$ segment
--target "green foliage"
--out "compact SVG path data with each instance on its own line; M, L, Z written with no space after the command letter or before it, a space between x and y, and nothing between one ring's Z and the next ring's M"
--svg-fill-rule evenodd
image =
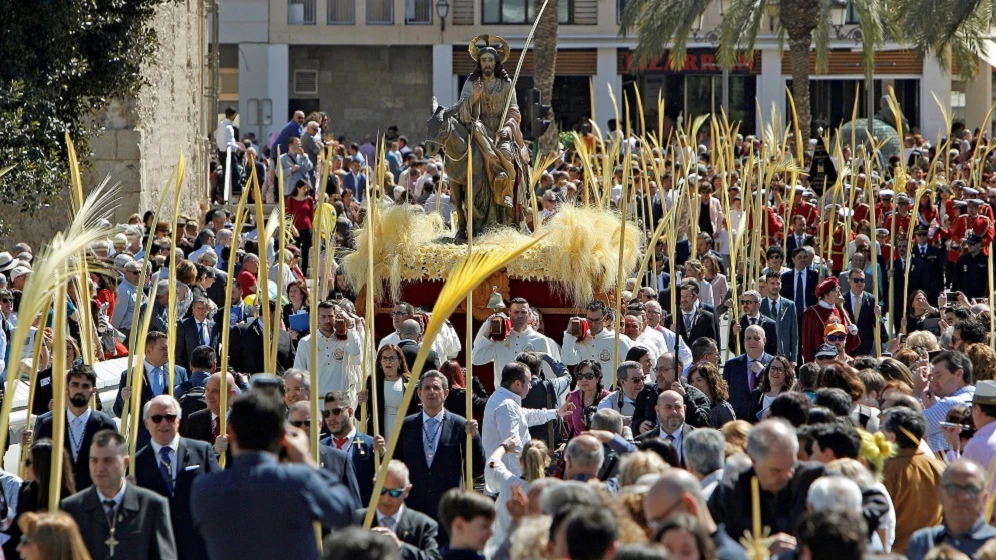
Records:
M13 170L0 179L0 205L17 207L24 212L31 212L52 201L66 183L64 133L69 130L81 153L87 154L87 140L101 128L90 118L111 99L135 94L142 87L141 69L151 63L159 42L149 23L156 6L176 0L37 0L32 2L0 0L0 50L3 62L0 66L0 169L14 164Z
M559 136L559 142L563 145L566 150L572 150L574 146L576 137L574 133L565 131L560 131Z

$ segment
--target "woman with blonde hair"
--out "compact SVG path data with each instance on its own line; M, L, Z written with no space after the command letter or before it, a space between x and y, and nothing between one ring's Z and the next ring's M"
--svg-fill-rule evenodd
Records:
M746 447L748 435L753 426L747 421L738 419L727 423L719 429L726 439L727 447L732 447L736 449L736 453L727 453L727 456L738 453L746 453Z
M690 278L694 279L699 284L699 299L702 303L713 304L715 300L712 285L705 277L705 268L699 259L690 259L685 262L682 280Z
M500 444L485 462L485 482L488 487L498 489L499 492L496 505L497 513L492 527L493 532L486 548L492 555L504 541L512 525L512 518L507 506L514 494L528 492L530 483L547 477L547 469L551 460L546 444L542 440L532 439L523 446L520 442L517 435L513 435ZM509 470L503 461L506 454L517 454L522 474L519 478Z
M866 452L884 446L891 450L891 445L884 438L881 433L871 434L863 430L859 430L862 440L861 460L846 458L835 460L826 465L827 475L841 475L852 480L859 486L863 495L869 492L878 493L888 504L887 512L878 518L878 526L872 534L869 552L890 553L895 540L896 520L896 513L892 499L879 476L874 474L864 456ZM881 470L881 461L877 466Z
M938 351L940 348L937 338L934 334L928 331L919 330L910 333L906 340L906 347L916 350L922 349L928 352Z
M20 543L17 550L23 560L92 560L86 548L77 525L71 516L63 512L44 513L40 514L29 512L19 518L18 525L22 532Z
M619 469L619 487L626 487L635 484L640 477L646 474L662 474L670 468L668 464L657 454L651 451L638 451L626 455L621 459Z
M701 261L704 269L703 278L712 288L714 302L719 305L726 301L726 298L729 293L729 285L726 277L721 272L721 268L719 260L715 254L708 253L701 256Z
M973 372L972 376L975 383L980 381L996 379L996 352L988 344L982 343L975 343L969 345L964 349L964 353L968 356L973 366Z

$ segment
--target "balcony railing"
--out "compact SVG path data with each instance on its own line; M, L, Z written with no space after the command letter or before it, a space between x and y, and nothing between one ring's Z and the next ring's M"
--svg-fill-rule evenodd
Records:
M393 0L367 0L367 16L366 20L367 24L376 25L390 25L394 23L393 11L394 5Z
M312 25L316 23L316 6L317 0L288 0L288 25Z
M406 24L431 24L433 16L433 5L431 0L406 0Z
M355 23L355 0L327 0L327 23L331 25L349 25Z

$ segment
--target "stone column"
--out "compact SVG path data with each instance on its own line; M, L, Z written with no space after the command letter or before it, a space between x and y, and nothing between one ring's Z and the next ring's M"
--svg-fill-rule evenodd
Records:
M992 116L989 122L982 124L993 102L992 81L992 66L984 60L978 59L978 70L975 79L966 84L966 126L973 130L981 126L983 130L991 130Z
M761 118L756 120L757 125L756 134L763 134L762 123L766 125L771 122L772 114L772 103L783 124L789 122L789 117L786 113L786 94L785 90L786 82L782 70L782 58L777 46L761 49L761 57L762 69L756 87L756 93L761 112Z
M923 73L920 84L920 112L921 131L924 138L935 139L938 134L946 135L944 117L933 98L935 94L944 106L950 107L951 91L951 79L950 72L942 70L937 59L932 57L926 57L923 61ZM986 107L983 111L987 110L991 101L986 101Z
M456 89L453 71L453 47L449 44L434 44L432 48L432 91L439 104L449 107L453 105L457 100L458 93Z
M608 120L615 118L616 111L609 93L610 85L617 100L622 100L622 77L618 74L617 51L616 47L598 47L597 52L597 59L596 74L592 77L595 113L592 117L596 120L596 124L606 133ZM620 114L622 110L620 106Z

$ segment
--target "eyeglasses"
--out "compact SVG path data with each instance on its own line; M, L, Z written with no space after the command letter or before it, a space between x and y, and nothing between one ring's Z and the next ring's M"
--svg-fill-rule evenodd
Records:
M404 317L409 316L409 314L405 312L396 311L392 311L389 316L396 317Z
M0 298L0 302L5 303L13 303L13 298L2 298L1 300Z
M966 494L971 498L977 498L982 493L983 489L973 485L961 485L952 483L941 484L941 488L948 494L952 496L957 496L962 493Z
M662 372L669 371L673 370L675 368L672 366L658 366L654 368L654 371L658 372Z
M605 318L604 317L600 318L594 318L588 317L587 320L590 323L600 323L604 322Z
M574 375L577 380L593 380L596 378L596 374L593 371L588 373L578 373Z
M331 416L339 416L344 409L342 408L334 408L330 410L326 409L321 411L321 415L325 418L329 418Z
M165 420L170 423L174 422L178 417L176 414L166 414L164 415L158 414L152 415L148 418L155 424L160 424L165 418Z
M406 489L392 489L382 488L380 495L382 496L386 495L390 495L390 497L398 499L402 497Z
M299 428L305 427L309 427L310 429L311 424L311 420L300 420L296 421L290 421L289 423L293 426Z
M863 277L855 277L850 280L854 283L858 283L863 284L867 280Z
M842 342L846 340L846 334L836 334L834 335L828 335L825 339L829 342Z
M380 361L387 362L396 362L400 359L396 356L382 356Z
M20 546L27 546L34 543L25 535L23 533L20 537Z
M647 520L647 525L652 531L656 533L657 529L665 523L673 511L679 507L683 503L680 499L670 506L660 515Z

